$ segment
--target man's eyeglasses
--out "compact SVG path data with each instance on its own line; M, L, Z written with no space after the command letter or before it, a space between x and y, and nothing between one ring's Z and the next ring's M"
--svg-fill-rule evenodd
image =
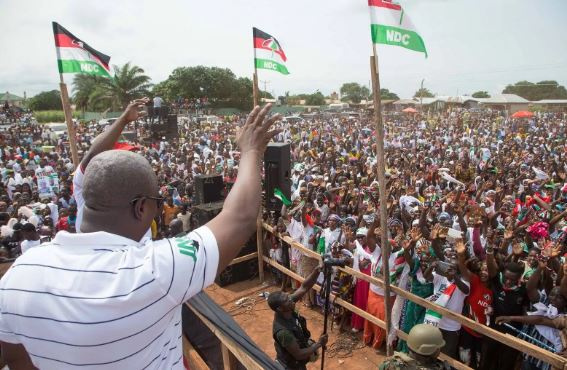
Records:
M156 201L157 208L160 209L163 207L164 202L166 198L165 197L161 197L143 196L139 196L134 198L129 203L133 205L136 201L143 199L151 199Z

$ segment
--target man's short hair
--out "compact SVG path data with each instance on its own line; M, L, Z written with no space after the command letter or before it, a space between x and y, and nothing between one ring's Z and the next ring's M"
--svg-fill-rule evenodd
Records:
M523 265L516 262L509 262L506 266L506 270L516 274L523 274L524 270L524 266Z
M284 292L280 291L275 291L277 292L272 292L268 297L268 304L270 308L274 311L276 311L285 301L286 300Z

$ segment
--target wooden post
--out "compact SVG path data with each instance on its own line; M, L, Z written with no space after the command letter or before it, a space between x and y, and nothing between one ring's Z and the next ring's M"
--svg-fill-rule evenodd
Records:
M389 259L391 252L387 232L387 217L385 171L384 148L384 126L382 121L381 108L380 86L378 68L378 60L376 46L377 45L373 44L373 50L374 54L370 59L374 106L374 116L375 120L377 167L377 173L379 186L380 220L381 238L382 264L383 276L385 284L384 294L385 310L386 334L386 344L390 333L391 327L390 283L389 264ZM392 353L391 346L387 344L387 355L391 357Z
M260 283L264 283L264 272L263 251L263 208L261 203L258 211L257 222L257 229L256 234L257 244L258 266L259 277ZM258 84L257 71L255 67L255 71L253 75L253 104L255 108L259 103L259 97ZM262 166L263 161L259 161L259 165ZM262 172L262 168L260 168L260 172Z
M260 100L259 98L258 83L258 79L256 69L253 75L253 105L254 107L258 105Z
M66 84L64 82L62 73L60 76L60 87L62 103L63 108L68 132L69 140L69 144L71 152L72 157L72 161L75 169L77 169L79 165L79 160L76 142L76 135L74 126L72 120L72 115L68 93Z

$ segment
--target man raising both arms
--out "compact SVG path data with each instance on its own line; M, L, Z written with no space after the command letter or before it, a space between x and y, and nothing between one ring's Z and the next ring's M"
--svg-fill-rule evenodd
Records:
M160 213L164 198L159 193L157 180L148 161L141 156L127 151L108 150L109 143L114 145L124 125L139 118L138 110L146 100L138 100L131 103L121 118L97 138L81 166L84 170L82 194L84 201L80 234L58 233L52 242L30 250L16 261L0 282L0 335L3 357L12 369L83 369L87 368L114 369L132 369L153 368L182 369L181 304L210 284L237 254L255 228L261 193L259 163L268 142L277 132L269 129L279 117L266 118L271 106L257 107L250 114L237 139L241 152L238 178L224 205L222 212L213 220L184 237L153 242L143 238L155 216Z

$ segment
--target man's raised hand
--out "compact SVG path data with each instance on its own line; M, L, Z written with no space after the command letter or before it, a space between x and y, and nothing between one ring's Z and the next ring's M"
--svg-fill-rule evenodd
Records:
M270 130L271 126L282 117L278 114L266 119L266 117L273 105L268 104L261 109L257 105L249 115L246 122L238 132L237 142L242 154L251 151L255 151L259 154L263 154L269 141L280 131L278 130Z
M127 123L135 121L145 116L148 113L140 109L144 108L146 103L149 101L149 98L145 97L140 99L136 99L131 101L122 115L126 122Z

